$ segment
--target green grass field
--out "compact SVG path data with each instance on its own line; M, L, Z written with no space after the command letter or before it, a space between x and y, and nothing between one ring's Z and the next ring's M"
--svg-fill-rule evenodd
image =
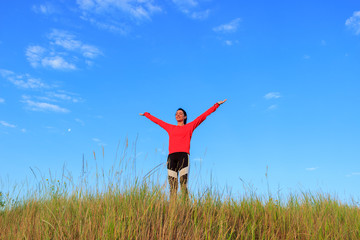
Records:
M152 180L142 181L138 179L122 184L117 184L119 179L114 180L114 173L119 170L109 172L109 176L96 172L96 178L109 179L101 191L96 187L89 187L84 180L75 185L70 177L67 184L61 180L41 178L38 183L38 187L28 193L26 197L16 201L9 198L6 193L1 193L0 200L0 239L210 239L340 239L360 239L360 210L357 204L344 204L332 196L322 193L304 193L287 196L285 200L268 197L260 197L253 193L244 192L243 196L238 198L228 197L215 191L207 189L197 194L190 194L189 199L179 195L177 199L169 201L167 185L156 183Z

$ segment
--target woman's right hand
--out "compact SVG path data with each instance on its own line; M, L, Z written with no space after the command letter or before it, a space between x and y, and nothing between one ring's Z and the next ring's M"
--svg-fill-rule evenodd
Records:
M144 116L144 113L141 113L138 115L143 116Z

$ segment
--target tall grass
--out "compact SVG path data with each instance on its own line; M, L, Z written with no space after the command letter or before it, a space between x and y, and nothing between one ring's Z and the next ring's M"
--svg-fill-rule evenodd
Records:
M125 184L120 184L119 178L113 176L122 169L114 169L106 174L102 171L96 171L96 177L102 176L106 185L100 189L96 183L94 187L89 187L83 177L76 185L71 177L65 177L68 181L42 177L39 181L41 187L35 189L25 198L10 204L2 195L0 199L4 206L0 212L0 239L212 239L360 239L360 210L356 205L343 204L338 200L330 195L309 193L295 194L288 196L286 201L282 201L269 197L263 198L253 193L245 193L241 198L224 197L216 191L205 190L196 194L190 194L189 198L180 195L177 199L169 200L167 186L151 180L144 181L138 177Z

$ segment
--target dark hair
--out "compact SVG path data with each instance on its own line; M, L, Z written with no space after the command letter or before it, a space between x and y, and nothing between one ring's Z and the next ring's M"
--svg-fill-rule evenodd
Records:
M188 117L187 116L187 114L185 110L181 108L178 108L177 111L181 110L184 114L184 116ZM187 118L184 119L184 124L188 123L187 122Z

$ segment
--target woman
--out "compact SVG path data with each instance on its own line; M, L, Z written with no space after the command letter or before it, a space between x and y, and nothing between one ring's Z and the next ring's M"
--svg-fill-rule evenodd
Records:
M171 198L177 194L178 184L178 175L180 179L181 191L187 195L187 183L189 168L189 163L190 143L193 132L202 122L222 104L228 100L224 99L226 100L220 101L215 104L205 112L198 117L193 121L187 124L187 115L185 111L181 108L178 109L175 116L178 125L169 124L153 116L147 112L139 114L146 117L161 127L166 130L169 136L169 153L167 161L168 177L169 182L170 186L170 192Z

